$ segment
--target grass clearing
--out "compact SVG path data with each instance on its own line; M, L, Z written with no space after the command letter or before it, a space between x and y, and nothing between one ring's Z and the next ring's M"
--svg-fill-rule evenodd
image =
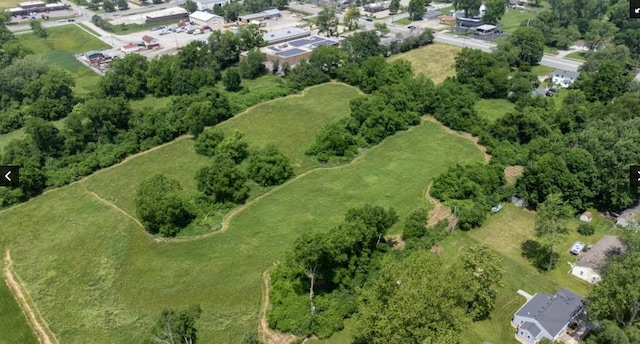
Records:
M556 69L548 66L538 65L537 66L533 66L531 72L532 73L538 76L543 76L547 77Z
M122 214L94 198L80 183L54 190L0 214L5 228L0 237L11 250L15 268L54 333L65 343L84 343L88 337L95 342L140 343L162 309L168 307L180 308L190 304L200 304L203 310L199 325L199 339L204 343L238 343L244 332L255 329L262 288L261 274L285 253L301 231L324 229L339 223L347 208L368 203L394 207L402 218L417 207L427 206L423 196L424 190L433 177L456 163L464 164L482 161L482 153L469 141L449 134L438 124L426 122L419 126L389 138L378 146L365 152L356 162L336 168L315 170L278 188L234 217L227 232L196 241L177 243L155 243ZM157 166L170 170L169 164L184 170L193 168L173 161L166 149L180 150L179 145L190 145L191 141L183 140L131 160L120 166L97 173L86 181L88 187L104 186L99 191L102 197L109 199L103 192L114 192L119 199L135 192L135 188L120 181L143 177L159 171L144 166L136 160L148 160ZM188 174L188 180L179 179L185 186L193 176ZM183 148L183 155L191 154Z
M536 15L542 9L528 7L528 11L523 11L516 9L507 9L506 13L503 16L500 21L504 26L500 29L505 32L512 32L519 27L521 23L529 19L535 19Z
M393 23L395 24L402 25L409 25L413 22L408 18L401 18L397 20L396 19Z
M13 344L17 343L24 344L37 344L38 340L9 288L3 279L0 283L0 344Z
M145 31L158 26L164 26L175 25L179 21L175 19L170 20L156 22L141 24L116 24L111 27L113 28L107 31L118 35L122 35L139 32Z
M557 49L552 47L544 46L544 54L553 55L558 55L558 51Z
M566 55L565 57L568 58L581 61L586 61L587 52L583 51L576 51Z
M411 51L392 56L389 61L400 59L405 59L411 63L415 74L423 74L437 84L445 80L447 77L455 75L454 60L455 56L462 48L440 43L435 43Z
M94 30L90 27L82 23L78 23L75 25L78 25L83 29L89 32L95 36L97 37L101 37L101 34L100 34Z
M480 99L475 105L475 109L480 117L484 118L490 122L494 122L501 118L508 113L514 110L514 104L509 101L505 99Z
M77 61L74 55L82 53L91 50L101 50L109 48L108 45L74 25L64 25L47 28L48 38L42 39L32 34L25 34L16 36L19 41L30 49L37 55L42 56L52 64L74 72L82 68L87 68Z
M22 1L18 0L0 0L0 9L7 9L17 7L17 4Z

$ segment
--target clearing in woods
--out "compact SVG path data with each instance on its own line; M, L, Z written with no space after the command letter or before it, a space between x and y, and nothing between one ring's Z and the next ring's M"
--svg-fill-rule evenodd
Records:
M437 84L445 80L447 77L455 75L454 59L456 54L462 49L460 47L439 43L434 43L411 51L395 55L389 59L392 61L399 59L404 59L410 62L413 68L414 74L423 74Z
M179 180L185 188L193 187L193 167L178 164L173 160L192 153L192 141L183 140L129 160L124 164L89 177L83 182L50 191L20 206L2 212L4 230L0 237L6 248L10 248L15 269L44 318L62 343L82 343L90 336L95 343L140 343L164 308L179 309L197 303L204 309L199 324L199 338L206 343L236 343L249 331L255 331L260 319L260 303L264 286L261 274L281 258L302 230L321 230L339 224L346 209L369 203L386 207L393 206L402 219L417 207L429 207L423 193L434 177L456 163L465 164L482 161L482 154L472 142L448 133L439 123L424 122L418 126L389 138L374 148L367 150L354 162L335 168L318 168L273 190L230 219L229 229L225 233L187 242L154 242L133 222L120 212L92 195L91 191L133 215L128 199L132 199L136 184L128 181L150 173L164 172ZM399 224L391 232L400 233Z

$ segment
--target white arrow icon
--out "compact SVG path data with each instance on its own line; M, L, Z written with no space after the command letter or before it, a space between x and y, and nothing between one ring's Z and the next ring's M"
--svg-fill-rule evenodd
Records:
M10 180L9 176L11 173L11 171L8 171L5 175L4 177L9 181L11 181L11 178Z
M635 8L634 12L636 13L634 14L640 14L640 8Z

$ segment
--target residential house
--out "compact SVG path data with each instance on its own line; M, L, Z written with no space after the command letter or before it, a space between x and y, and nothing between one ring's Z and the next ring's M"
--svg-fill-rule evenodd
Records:
M591 222L591 221L593 217L592 213L588 211L586 211L579 217L580 221L587 222Z
M514 315L511 324L517 328L516 338L523 343L532 344L537 343L544 338L554 341L558 339L576 319L583 311L585 307L585 300L574 293L566 289L562 289L553 295L539 294L537 293L522 306Z
M623 253L625 248L623 242L616 236L606 235L589 249L578 262L572 265L571 272L573 275L590 283L596 283L601 279L601 275L608 262L612 256Z
M142 37L142 41L143 41L146 48L149 49L156 48L160 45L158 40L157 39L147 35L146 35Z
M562 70L560 69L555 69L553 73L550 76L552 80L553 84L558 85L564 88L568 87L576 81L579 75L578 72Z

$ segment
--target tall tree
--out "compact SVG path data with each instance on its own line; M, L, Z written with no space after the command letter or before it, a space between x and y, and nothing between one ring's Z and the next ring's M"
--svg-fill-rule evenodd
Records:
M316 24L318 28L318 33L326 33L327 37L337 34L337 29L339 22L337 15L337 9L332 6L324 6L322 10L318 14L316 20Z
M179 194L181 187L177 180L170 179L161 174L157 174L142 182L136 192L135 200L136 212L147 231L153 234L159 233L166 237L173 237L193 219L194 214L188 202L182 198Z
M358 32L346 38L343 42L343 49L346 53L347 57L350 62L361 63L370 57L379 55L382 53L382 49L380 45L380 38L372 31L366 31L362 32Z
M348 27L349 30L352 30L355 26L357 29L357 26L358 22L361 17L361 14L358 7L352 6L346 10L346 11L344 15L344 25Z
M197 5L195 1L191 0L186 0L186 2L181 6L184 8L190 13L197 11Z
M469 18L478 15L482 0L453 0L453 5L456 10L463 10L465 13L465 17Z
M242 89L241 80L241 76L239 71L237 67L228 68L223 74L222 81L226 90L230 92L236 92Z
M595 285L589 296L588 310L590 315L599 320L610 320L615 322L619 327L626 328L632 327L638 323L640 312L640 252L636 251L632 251L609 263L604 273L600 282Z
M162 311L161 315L152 329L149 343L176 344L194 344L198 343L197 338L197 330L196 323L199 319L202 313L200 306L192 306L187 309L178 311L166 309Z
M394 14L398 12L400 9L400 0L391 0L390 4L389 5L389 9L390 13Z
M201 168L196 174L197 188L207 196L211 197L215 203L234 203L239 204L244 202L248 197L249 193L249 189L246 184L247 178L244 172L239 169L231 158L225 155L215 155L214 162L211 166Z
M378 277L362 294L362 301L355 319L355 334L353 342L357 344L408 343L460 343L460 332L470 321L460 297L466 287L444 272L439 258L431 252L417 251L402 260L397 260L390 257L383 259Z
M269 145L263 149L257 151L250 156L249 161L248 173L250 178L262 186L275 186L283 183L294 175L294 173L288 158L283 154L273 145Z
M48 32L45 30L40 22L36 20L31 20L29 24L35 35L43 39L48 37Z
M585 35L585 41L587 45L590 50L598 50L601 48L613 39L618 29L614 24L610 22L593 19L589 23L588 30Z
M546 241L551 246L551 253L549 258L549 262L547 266L548 271L552 270L555 263L554 258L555 254L554 250L562 235L568 232L566 228L562 226L562 221L570 217L573 213L573 209L562 201L562 195L558 193L554 193L547 196L546 200L538 206L537 210L535 226L536 235Z
M122 11L123 10L127 10L129 7L127 0L117 0L116 2L118 9Z
M264 44L263 33L260 29L260 26L257 24L250 24L241 26L236 34L239 40L239 48L243 51L247 51L256 48L262 47Z
M246 58L240 62L239 67L239 72L242 77L248 79L254 79L262 75L265 71L265 66L266 56L267 55L256 49L249 51Z
M501 0L487 0L485 4L485 11L482 19L484 23L495 25L496 25L505 13L506 9L506 5L505 1Z
M419 20L421 20L425 13L426 13L426 9L427 3L425 0L410 0L408 7L408 11L409 17L412 21Z
M529 26L521 26L514 31L508 38L507 41L516 49L519 60L524 63L531 65L537 65L543 57L544 51L544 37L541 31L537 28Z
M109 12L113 12L115 11L115 7L114 3L110 0L104 0L102 3L102 7L104 11Z

